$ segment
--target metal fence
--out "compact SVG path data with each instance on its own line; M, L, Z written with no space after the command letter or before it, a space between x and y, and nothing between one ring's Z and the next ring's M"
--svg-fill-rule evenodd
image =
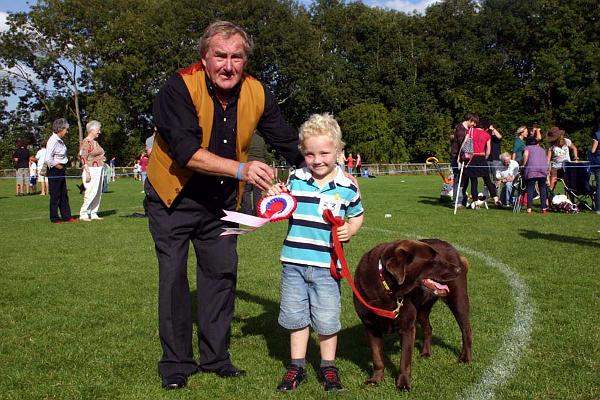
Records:
M403 164L362 164L361 171L367 171L369 175L373 176L396 175L406 174L413 175L422 175L437 174L438 172L432 165L428 165L424 163L407 163ZM115 167L115 173L116 177L130 177L134 176L133 167ZM16 169L5 169L0 171L0 178L15 178L16 174ZM81 176L81 168L68 168L66 172L66 176ZM450 163L439 163L439 168L447 174L450 170ZM282 166L276 168L283 172L288 170ZM355 168L352 174L359 175L359 171Z

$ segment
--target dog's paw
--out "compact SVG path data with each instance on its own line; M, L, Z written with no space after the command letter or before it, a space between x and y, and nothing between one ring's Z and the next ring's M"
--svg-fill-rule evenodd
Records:
M396 382L396 386L397 390L402 391L410 391L411 388L410 379L408 376L404 375L400 375L397 380Z
M471 361L472 357L471 352L467 350L463 349L458 359L459 362L464 363L468 363Z
M371 375L372 376L363 383L366 385L376 385L383 381L384 379L384 375L383 371L376 371Z

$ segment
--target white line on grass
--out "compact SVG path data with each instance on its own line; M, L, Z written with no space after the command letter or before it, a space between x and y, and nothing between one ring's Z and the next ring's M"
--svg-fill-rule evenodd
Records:
M496 269L504 275L507 280L515 299L515 310L511 327L505 336L501 346L492 362L484 372L479 382L469 388L461 398L470 399L493 399L495 389L509 380L514 373L520 360L528 346L531 336L533 321L534 307L529 296L529 289L519 276L509 266L482 253L463 246L455 245L461 252L481 259L489 266ZM400 233L391 230L365 227L363 229L389 233ZM409 237L422 238L414 234L403 234Z

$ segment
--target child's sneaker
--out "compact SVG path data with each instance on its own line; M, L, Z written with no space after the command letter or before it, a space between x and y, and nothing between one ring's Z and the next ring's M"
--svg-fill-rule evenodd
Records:
M339 377L339 373L338 369L334 366L329 366L320 368L320 373L323 383L325 391L342 391L343 389Z
M282 382L278 385L277 390L284 392L291 391L295 390L306 378L305 369L294 364L290 364L287 368L285 375L283 377Z

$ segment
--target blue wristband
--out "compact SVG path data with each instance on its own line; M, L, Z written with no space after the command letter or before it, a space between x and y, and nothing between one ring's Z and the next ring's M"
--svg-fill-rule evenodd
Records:
M240 162L237 170L236 177L239 180L241 180L242 176L241 176L243 168L244 168L245 163L242 163Z

